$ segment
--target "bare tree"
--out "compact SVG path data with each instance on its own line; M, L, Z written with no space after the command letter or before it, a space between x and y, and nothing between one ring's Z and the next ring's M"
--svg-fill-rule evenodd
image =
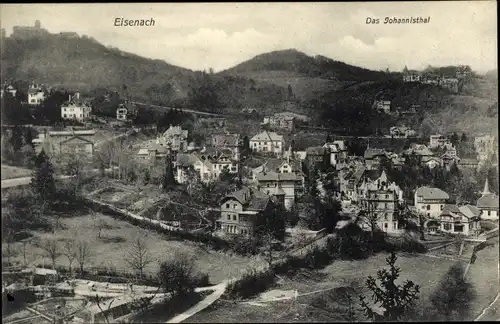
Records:
M63 247L63 255L67 257L69 265L69 273L71 276L72 272L72 265L74 261L77 257L77 250L76 243L75 241L70 239L65 241Z
M5 235L4 240L5 246L6 248L3 254L7 259L8 263L11 264L11 258L15 256L17 253L14 245L15 241L14 236L15 238L15 233L11 230L7 230L7 234Z
M73 151L63 155L61 159L62 161L62 168L66 174L74 177L72 180L74 186L74 190L75 194L78 193L79 187L82 177L82 172L87 161L85 157L78 153Z
M41 242L40 247L46 254L50 259L54 270L56 269L56 261L57 257L61 254L60 252L60 248L58 242L55 240L45 240Z
M76 247L76 259L79 265L80 271L80 272L83 276L84 266L90 256L90 249L87 242L82 240L81 240L77 242Z
M109 324L110 322L108 317L109 311L111 308L111 306L115 300L116 299L112 299L109 303L105 312L102 307L104 305L101 305L105 299L104 297L100 297L100 296L96 294L95 301L103 316L107 323Z
M145 268L154 261L150 257L147 247L145 243L141 238L137 238L131 247L125 258L125 260L132 268L137 271L142 279L143 273Z
M100 218L98 213L97 213L92 210L90 210L90 215L92 219L94 227L94 228L97 232L97 237L100 238L101 238L101 234L103 229L107 227L107 224L104 219Z
M30 242L31 241L27 239L22 241L22 248L23 258L24 266L27 266L28 262L27 261L27 246Z

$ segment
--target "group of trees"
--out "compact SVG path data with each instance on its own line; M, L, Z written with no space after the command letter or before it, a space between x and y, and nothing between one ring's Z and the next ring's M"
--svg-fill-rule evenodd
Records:
M11 128L2 128L1 144L2 148L2 162L9 165L30 168L33 166L33 160L35 153L32 141L36 136L36 133L32 127L25 127L15 126Z
M475 202L487 176L494 183L498 182L494 177L496 172L494 168L486 166L478 171L470 170L460 170L455 163L448 168L443 166L437 166L432 169L422 164L416 154L404 155L405 161L403 165L400 169L394 167L391 160L384 158L381 159L380 170L385 170L389 178L394 181L403 190L405 198L411 199L415 190L421 186L430 186L440 188L446 192L458 202L475 203Z
M309 170L304 164L304 168L307 173L307 180L305 184L305 194L300 203L299 217L303 221L305 221L308 227L313 230L319 230L325 228L328 232L332 232L340 218L341 206L340 202L335 197L333 183L331 187L327 185L328 193L326 189L324 195L321 194L319 187L323 182L320 175L320 171L314 167ZM323 185L323 191L325 188Z
M363 295L359 296L362 313L366 319L374 321L456 321L471 320L471 304L476 295L474 287L465 277L464 267L458 263L452 265L426 300L419 300L420 286L408 279L401 284L396 283L401 275L401 268L396 266L397 256L393 251L386 259L389 269L382 269L377 272L377 278L369 276L366 282L366 287L371 293L374 304L368 303ZM349 309L351 320L355 312Z

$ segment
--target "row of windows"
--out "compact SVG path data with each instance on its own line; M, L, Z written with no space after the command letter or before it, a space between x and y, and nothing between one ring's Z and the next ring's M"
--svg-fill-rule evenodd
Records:
M237 233L244 234L249 234L249 230L245 228L239 228L238 226L230 225L226 225L225 230L226 233L239 234Z
M280 146L281 142L257 142L259 143L254 142L254 147L257 147L258 144L258 146L265 145L273 145Z
M233 209L236 209L238 206L238 204L233 204ZM231 208L229 203L226 203L226 208L229 208L227 209Z
M235 214L232 215L232 220L235 221L237 220L237 215ZM231 214L228 214L227 216L227 220L231 220Z
M77 118L77 114L63 114L63 118ZM82 118L83 118L83 116L81 113L79 117ZM87 117L90 115L86 114L85 113L85 117Z

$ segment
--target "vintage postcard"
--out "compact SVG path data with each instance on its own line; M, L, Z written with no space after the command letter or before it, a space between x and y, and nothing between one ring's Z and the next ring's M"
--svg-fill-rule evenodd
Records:
M422 2L152 3L0 4L1 97L2 299L2 322L10 324L71 323L222 323L273 322L500 321L497 1L426 1Z

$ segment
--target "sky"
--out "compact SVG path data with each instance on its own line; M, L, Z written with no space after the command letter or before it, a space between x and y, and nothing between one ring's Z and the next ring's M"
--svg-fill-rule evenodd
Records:
M43 4L0 4L0 24L10 35L13 26L33 26L36 19L50 32L72 31L93 37L102 44L150 58L164 60L172 64L195 70L213 69L217 72L226 69L260 54L272 51L294 48L309 55L321 55L350 64L377 70L401 71L405 65L410 69L422 69L428 66L439 66L467 64L480 73L497 68L497 1L441 1L435 2L324 3L199 3ZM115 18L130 19L154 19L155 27L114 27ZM430 17L429 24L383 24L385 17L421 17ZM380 19L380 24L366 24L367 17Z

